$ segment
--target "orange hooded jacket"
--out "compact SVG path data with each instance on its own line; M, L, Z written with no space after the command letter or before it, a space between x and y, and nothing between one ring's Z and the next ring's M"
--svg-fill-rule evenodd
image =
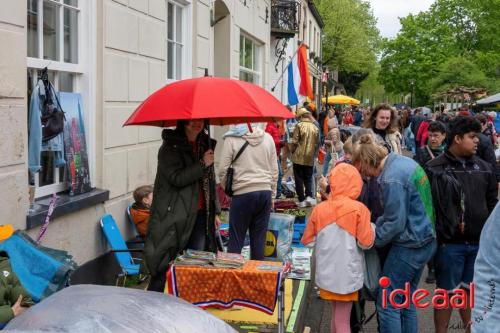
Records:
M356 201L360 194L363 186L362 178L356 168L349 164L343 163L335 167L330 175L330 183L331 191L328 199L315 207L304 232L302 239L303 245L310 245L315 242L315 254L317 262L316 283L319 287L328 291L340 294L348 294L363 288L363 278L364 258L362 248L369 248L373 245L375 237L374 226L370 222L370 211L360 202Z

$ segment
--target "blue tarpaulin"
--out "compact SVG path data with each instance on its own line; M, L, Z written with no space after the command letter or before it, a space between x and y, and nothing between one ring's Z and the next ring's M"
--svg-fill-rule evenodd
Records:
M63 288L68 280L70 272L74 270L76 266L67 252L38 246L23 232L17 231L8 239L0 243L0 251L4 251L8 254L12 268L23 286L31 296L34 301L38 302L44 298Z

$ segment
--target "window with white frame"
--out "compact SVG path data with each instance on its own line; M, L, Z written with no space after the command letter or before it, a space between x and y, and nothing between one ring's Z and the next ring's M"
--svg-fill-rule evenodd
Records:
M312 30L312 21L309 21L308 32L308 41L307 43L309 47L313 47L312 42L312 36L311 38Z
M167 3L167 80L178 80L183 79L183 71L185 64L184 62L186 58L186 29L187 25L186 8L187 7L177 2L169 1Z
M28 102L39 77L39 71L44 68L48 68L49 79L57 91L70 92L77 92L80 78L83 73L81 63L82 63L79 40L81 35L81 22L82 0L27 0L27 35L28 93ZM42 170L30 176L30 183L36 187L35 196L37 198L66 190L68 186L66 179L66 171L64 167L59 168L54 165L55 159L55 153L50 151L41 152L41 160Z
M249 38L244 35L240 35L240 55L239 78L240 80L256 84L260 84L261 73L260 64L260 48L258 44Z
M321 51L320 46L321 48L321 43L320 34L318 30L316 40L316 50L317 56L320 56L321 55Z
M316 27L314 27L313 38L313 39L312 47L313 53L314 51L317 56L318 51L317 53L318 49L317 51L316 37L317 33L316 35Z

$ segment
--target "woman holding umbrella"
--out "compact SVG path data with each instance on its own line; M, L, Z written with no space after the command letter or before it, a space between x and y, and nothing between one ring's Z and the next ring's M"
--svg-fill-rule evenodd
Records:
M213 155L214 141L209 139L209 135L204 133L202 119L207 119L210 125L220 125L239 124L249 122L265 122L275 119L288 119L294 116L274 96L261 87L242 81L207 76L205 77L182 80L166 85L151 95L137 108L124 125L142 125L166 127L177 126L176 130L163 130L163 142L158 155L158 166L150 220L144 252L147 266L153 278L148 289L163 291L169 262L175 259L178 253L188 247L215 251L215 239L216 207L213 165L214 159ZM277 163L275 159L274 166L277 171Z
M162 134L163 142L158 155L158 168L155 182L151 214L144 251L147 265L152 277L148 290L164 292L166 272L170 261L176 257L179 252L187 248L198 250L206 250L214 252L217 248L215 236L216 223L221 223L216 215L220 211L215 195L208 195L209 187L209 182L214 181L213 173L214 151L208 147L215 147L215 141L209 142L208 136L204 132L204 120L191 120L189 121L179 121L175 130L165 129Z

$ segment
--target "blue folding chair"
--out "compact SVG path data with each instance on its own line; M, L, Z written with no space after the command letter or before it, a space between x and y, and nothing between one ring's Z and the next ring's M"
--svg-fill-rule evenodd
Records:
M129 204L131 205L128 205L126 210L127 212L127 214L128 220L134 231L134 232L136 239L142 238L141 237L137 229L137 227L133 220L131 213L131 208L133 204Z
M140 270L140 264L135 262L142 259L132 257L131 252L142 252L143 248L137 249L128 249L126 244L118 228L114 219L110 214L105 214L100 221L101 226L112 252L121 268L122 272L118 274L115 285L118 285L119 278L123 278L123 286L125 286L127 276L141 275Z
M134 222L133 219L131 212L131 208L133 204L130 204L126 209L128 220L134 232L134 238L127 241L126 242L128 248L143 248L144 246L144 240L139 233L137 227Z

